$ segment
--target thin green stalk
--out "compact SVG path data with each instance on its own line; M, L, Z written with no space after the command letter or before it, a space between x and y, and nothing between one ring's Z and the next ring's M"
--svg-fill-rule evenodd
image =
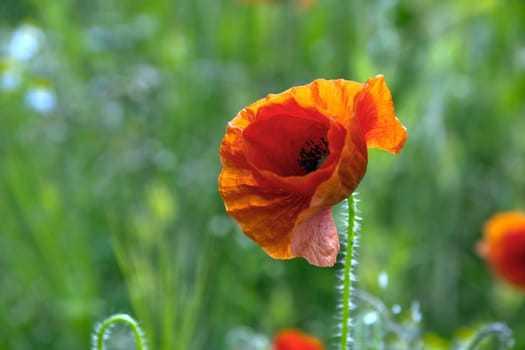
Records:
M342 302L341 321L340 350L347 350L349 347L351 342L350 327L351 318L350 311L352 307L352 274L353 255L355 239L356 223L356 201L353 195L350 195L347 200L347 205L348 209L346 246L343 261L344 265L342 291Z
M378 350L382 349L383 340L382 327L382 323L381 319L378 314L378 318L376 322L371 326L372 338L372 345L371 350Z
M105 342L108 338L110 334L110 327L118 323L123 323L127 325L131 330L134 336L136 345L138 350L147 350L146 344L146 340L144 334L137 321L130 316L126 314L114 314L106 319L100 324L97 327L93 339L93 350L105 350Z

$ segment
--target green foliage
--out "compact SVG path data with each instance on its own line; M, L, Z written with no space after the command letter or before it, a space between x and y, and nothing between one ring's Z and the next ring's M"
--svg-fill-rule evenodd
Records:
M371 150L368 172L359 188L362 234L358 265L359 287L379 296L389 307L398 304L405 308L418 299L426 329L438 339L453 339L457 329L498 321L506 322L516 334L516 350L525 347L524 295L497 281L473 251L484 221L497 210L525 207L525 101L525 4L521 1L319 0L310 10L299 10L294 1L250 6L231 0L189 0L136 2L61 0L1 0L0 5L0 319L0 349L86 349L93 325L116 311L134 315L145 329L152 349L225 349L231 331L246 326L269 337L283 327L298 327L331 341L337 296L335 270L314 268L302 260L272 261L240 232L226 215L215 186L220 167L217 152L227 122L243 107L270 93L322 77L362 81L382 72L393 93L397 114L409 130L409 140L398 158ZM36 51L28 58L17 56L11 47L16 30L28 30ZM388 287L379 287L376 277L383 272L388 275Z

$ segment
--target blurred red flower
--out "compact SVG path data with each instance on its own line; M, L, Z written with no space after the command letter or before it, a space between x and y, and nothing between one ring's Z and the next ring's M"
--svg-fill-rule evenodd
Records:
M288 1L286 0L239 0L240 2L248 4L252 4L271 3L280 3ZM314 5L315 0L296 0L298 7L303 10L306 10L310 8Z
M237 222L244 233L258 244L273 258L286 259L301 256L316 266L331 266L335 263L339 248L338 236L331 214L332 207L353 193L365 173L368 159L367 147L375 147L397 154L402 147L407 137L405 128L395 116L390 92L381 75L362 83L343 80L316 80L307 85L295 87L278 94L271 94L242 110L228 125L220 149L220 156L223 168L219 178L219 189L227 211Z
M485 225L484 230L484 238L477 246L478 253L485 258L487 262L496 275L507 282L525 291L525 213L518 211L511 211L497 214L490 218Z
M325 348L320 340L310 335L304 333L298 330L292 329L288 329L280 332L275 336L273 344L273 350L324 350Z

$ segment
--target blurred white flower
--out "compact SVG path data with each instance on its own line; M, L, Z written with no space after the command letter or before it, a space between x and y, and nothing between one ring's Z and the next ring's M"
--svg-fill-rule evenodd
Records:
M21 82L21 78L19 74L13 70L7 70L5 71L0 73L0 85L3 90L11 91L16 89L16 88L20 86Z
M8 54L14 59L18 61L26 61L32 58L38 51L45 37L44 32L36 26L28 24L23 24L14 31L11 37L11 39L8 45Z
M270 344L269 339L265 336L261 334L256 332L249 328L240 326L233 329L229 331L226 337L226 348L232 350L270 350Z
M383 271L378 276L378 283L380 288L384 289L388 287L389 279L389 278L387 273Z
M370 312L369 312L363 316L363 323L366 325L371 325L378 321L379 317L377 313L378 312L372 311Z
M42 113L49 113L55 108L56 104L56 97L54 92L48 88L40 86L36 87L30 88L27 92L25 96L25 102L32 108L36 111Z

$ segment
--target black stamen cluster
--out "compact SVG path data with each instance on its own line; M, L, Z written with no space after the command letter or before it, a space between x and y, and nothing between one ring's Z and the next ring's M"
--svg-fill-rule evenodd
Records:
M320 167L329 154L328 143L325 137L321 137L317 143L312 140L305 141L305 147L302 147L299 155L300 157L297 161L299 164L305 171L307 173L314 171Z

